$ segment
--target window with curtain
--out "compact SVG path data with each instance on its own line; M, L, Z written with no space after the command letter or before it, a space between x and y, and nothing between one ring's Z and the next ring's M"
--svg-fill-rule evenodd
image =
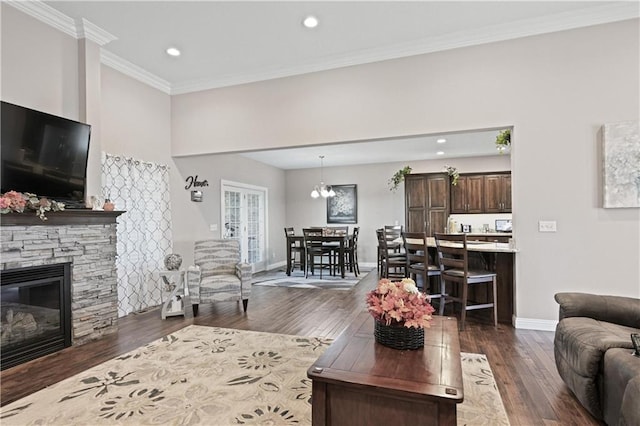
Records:
M118 303L118 313L121 317L133 312L139 312L162 303L162 295L160 279L158 271L164 268L164 257L171 252L172 244L169 175L169 166L147 162L132 158L102 153L102 182L103 196L114 202L117 210L127 211L118 218L117 235Z

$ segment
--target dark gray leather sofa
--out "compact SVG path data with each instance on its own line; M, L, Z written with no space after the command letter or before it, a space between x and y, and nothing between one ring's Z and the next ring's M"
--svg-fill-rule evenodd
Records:
M557 293L554 298L559 304L559 322L556 328L554 344L555 361L560 376L585 408L596 418L604 421L609 425L640 425L640 358L632 355L631 333L640 333L640 299L579 293Z

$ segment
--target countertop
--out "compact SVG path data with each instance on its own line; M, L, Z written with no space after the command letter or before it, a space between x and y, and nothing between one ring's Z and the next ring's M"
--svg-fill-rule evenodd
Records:
M512 237L512 233L500 232L471 232L467 233L458 232L453 234L460 234L458 235L466 234L467 236L478 237L484 236L493 237L506 237L510 238Z
M480 252L499 253L516 253L518 250L515 248L511 248L509 243L483 242L467 242L467 250L470 251ZM435 238L431 237L427 237L427 246L436 248Z

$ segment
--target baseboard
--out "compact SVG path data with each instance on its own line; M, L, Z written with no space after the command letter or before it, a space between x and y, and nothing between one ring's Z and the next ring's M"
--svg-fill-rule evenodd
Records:
M518 318L513 315L512 322L514 328L519 329L523 329L545 331L555 331L558 320L548 320L525 318Z
M285 262L287 261L283 261L279 262L267 265L266 270L269 271L283 267L286 268L287 263Z

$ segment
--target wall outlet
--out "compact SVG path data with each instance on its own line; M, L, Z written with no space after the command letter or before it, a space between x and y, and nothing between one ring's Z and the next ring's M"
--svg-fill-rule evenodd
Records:
M539 221L539 232L557 232L557 225L556 221Z
M211 232L212 231L217 231L218 229L218 225L216 224L210 224L209 228Z

